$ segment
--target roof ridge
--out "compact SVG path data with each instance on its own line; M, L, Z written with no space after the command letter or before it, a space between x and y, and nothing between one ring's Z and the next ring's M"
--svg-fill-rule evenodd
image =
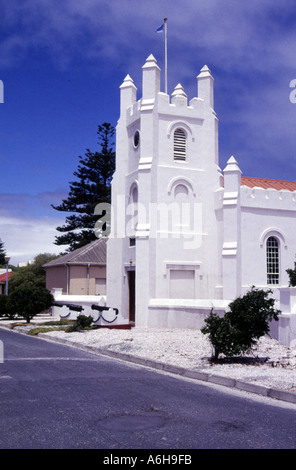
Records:
M6 279L6 273L2 273L1 275L0 273L0 282L5 281ZM10 279L12 277L13 273L14 272L10 271L8 273L8 279Z
M264 189L274 189L279 191L286 190L292 192L296 191L296 181L290 180L283 180L267 178L242 176L241 179L241 186L245 186L251 188L258 187Z
M102 237L89 243L85 245L55 259L50 262L45 264L44 267L49 267L62 264L73 264L86 263L85 258L89 257L88 253L93 253L95 261L94 262L95 264L100 263L104 263L105 254L106 250L106 238Z
M79 256L84 254L87 253L93 244L99 240L95 240L77 249L72 252L75 253L76 250L76 255L77 256ZM77 253L78 249L80 251ZM71 259L75 258L75 256L72 258Z
M272 178L258 177L242 176L241 179L249 179L269 181L287 182L296 183L296 181L294 180L290 180L278 179Z

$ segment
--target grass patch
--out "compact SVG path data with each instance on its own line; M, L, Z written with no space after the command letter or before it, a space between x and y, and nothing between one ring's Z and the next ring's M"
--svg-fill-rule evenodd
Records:
M44 325L53 326L65 326L72 325L74 321L75 320L58 320L56 321L50 321L39 323L38 324L42 326Z
M32 336L36 336L40 333L46 333L52 331L65 331L65 327L61 326L62 327L52 327L54 328L48 327L38 327L30 329L27 334L28 335Z
M27 324L24 322L18 322L14 323L11 323L9 326L11 329L22 326L24 326Z
M81 331L94 330L100 328L97 325L85 326L84 327L80 326L77 327L77 321L64 319L62 320L55 320L47 321L40 323L36 323L16 322L9 325L11 329L19 327L31 327L27 333L28 335L33 336L38 336L39 333L45 333L53 331L63 331L68 332Z
M56 321L38 322L39 323L33 322L28 323L26 322L19 322L11 323L10 326L11 329L18 327L25 326L29 326L38 325L38 327L47 326L68 326L73 324L73 320L56 320Z
M76 325L72 325L65 328L64 331L68 333L74 332L85 331L90 331L95 330L101 328L101 326L99 325L94 325L87 327L77 327Z
M40 333L46 333L52 331L65 331L68 327L69 329L69 325L73 325L73 320L55 320L57 321L51 320L53 321L48 321L40 323L35 327L29 330L27 334L31 336L36 336Z

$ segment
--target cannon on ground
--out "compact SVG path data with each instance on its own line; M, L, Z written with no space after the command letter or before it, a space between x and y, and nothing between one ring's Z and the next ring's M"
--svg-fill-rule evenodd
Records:
M106 306L102 306L94 304L92 304L91 307L92 310L96 310L100 312L98 317L99 318L95 320L98 321L101 317L105 322L109 323L113 323L116 319L119 312L120 311L116 308ZM111 311L109 310L114 310L115 312L115 317L111 320L106 319L103 315L103 311Z
M65 303L54 302L53 304L52 302L52 306L56 306L62 308L62 307L66 307L70 310L71 310L75 311L80 312L85 309L80 305L71 304Z

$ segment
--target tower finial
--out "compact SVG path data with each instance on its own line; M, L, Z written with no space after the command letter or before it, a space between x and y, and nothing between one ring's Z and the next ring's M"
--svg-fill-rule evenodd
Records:
M210 70L206 64L201 70L199 75L197 76L198 84L198 97L202 99L209 104L212 109L213 109L214 105L213 82L213 78L211 74Z
M143 99L155 99L156 95L160 90L160 69L154 56L150 54L142 68L143 72L143 79L142 77L143 82L142 87Z
M175 96L182 96L187 98L187 96L182 85L179 83L175 88L173 94L172 92L172 97Z
M125 77L125 78L121 86L120 87L121 96L120 103L121 113L124 113L128 107L129 107L136 101L136 97L137 89L135 86L133 81L129 74Z

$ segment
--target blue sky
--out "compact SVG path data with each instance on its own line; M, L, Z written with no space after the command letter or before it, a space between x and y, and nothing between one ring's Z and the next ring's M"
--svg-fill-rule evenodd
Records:
M69 184L78 165L79 156L84 156L86 149L97 150L97 125L107 121L116 126L119 115L119 87L128 73L133 78L140 98L142 66L151 52L164 71L163 35L154 32L163 22L164 17L168 17L168 92L172 93L178 82L182 84L189 99L197 95L196 77L203 66L207 63L215 80L215 107L219 120L219 138L220 166L223 170L230 155L234 155L244 175L279 179L296 180L296 104L290 101L290 81L296 78L296 10L294 1L252 0L241 2L234 0L123 0L62 0L0 0L1 23L0 28L0 78L4 85L4 103L0 103L0 235L13 264L31 259L40 252L58 253L63 249L54 244L57 226L64 223L66 215L51 208L51 204L57 204L68 194Z

